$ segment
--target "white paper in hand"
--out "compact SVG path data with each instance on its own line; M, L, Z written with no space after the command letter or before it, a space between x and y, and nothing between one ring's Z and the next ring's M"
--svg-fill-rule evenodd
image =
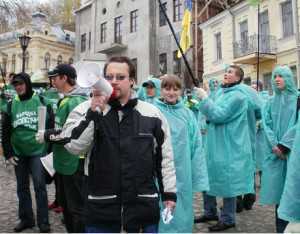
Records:
M167 207L167 208L164 209L161 214L162 216L162 220L164 224L169 224L170 222L173 218L172 211L171 209Z
M55 170L53 164L53 154L51 151L51 153L45 156L40 158L40 159L42 163L42 164L47 171L51 177L53 177L55 173Z

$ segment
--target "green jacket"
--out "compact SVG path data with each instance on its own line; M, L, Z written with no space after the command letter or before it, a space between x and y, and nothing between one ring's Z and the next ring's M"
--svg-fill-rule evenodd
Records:
M63 145L55 144L53 146L53 153L54 157L53 161L55 170L59 173L65 175L71 175L75 173L78 167L79 157L78 155L74 155L70 153L65 149ZM77 95L71 95L65 97L58 102L58 107L56 112L55 121L55 128L60 129L62 128L67 119L70 112L79 104L87 99L85 96Z
M15 96L11 103L10 108L7 104L6 112L10 118L10 122L4 125L10 125L10 143L9 143L12 147L13 152L10 153L16 156L28 157L35 156L42 156L46 154L47 150L47 144L41 144L36 141L35 136L37 132L38 128L38 107L49 103L42 103L40 97L34 93L31 98L27 100L21 101L18 96ZM7 144L4 141L3 144Z

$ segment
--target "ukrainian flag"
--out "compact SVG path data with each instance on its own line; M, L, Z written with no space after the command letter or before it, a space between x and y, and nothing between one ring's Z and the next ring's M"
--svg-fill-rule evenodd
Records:
M191 36L190 29L192 17L192 0L185 0L185 9L183 18L182 23L182 29L180 41L180 46L182 49L184 54L187 51L191 44ZM182 55L180 52L180 50L178 50L177 56L179 59Z

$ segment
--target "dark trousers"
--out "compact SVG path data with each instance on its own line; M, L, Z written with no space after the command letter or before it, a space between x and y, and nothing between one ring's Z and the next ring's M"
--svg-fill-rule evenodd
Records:
M58 190L59 200L58 198L59 203L63 208L63 212L64 220L66 228L69 233L82 233L85 231L84 220L84 205L85 185L83 172L82 168L83 166L83 162L80 162L79 169L72 175L64 175L57 173ZM82 161L84 160L79 160Z
M32 201L30 191L30 183L29 176L31 173L35 193L37 212L37 222L39 226L42 224L49 224L48 213L48 204L46 187L45 180L44 170L41 162L39 157L20 157L18 161L18 165L15 167L15 171L17 183L17 193L19 201L19 217L22 221L31 223L35 221L34 220L32 206Z
M121 231L121 225L119 224L115 225L109 225L89 226L86 227L85 230L86 233L120 233ZM141 228L141 230L139 228L130 230L124 230L128 233L140 233L140 231L142 231L142 233L158 233L158 224L154 224L150 225L147 225Z
M281 219L278 217L278 213L277 213L279 205L276 205L275 210L275 216L276 232L279 233L283 233L285 229L289 222Z

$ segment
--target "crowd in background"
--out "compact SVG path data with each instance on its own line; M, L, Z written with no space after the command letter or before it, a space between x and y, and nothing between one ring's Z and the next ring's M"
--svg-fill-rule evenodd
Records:
M275 205L275 220L277 233L300 231L300 174L299 143L300 127L297 123L300 104L298 91L291 70L286 66L278 66L274 68L271 79L273 94L264 91L261 81L254 81L250 86L243 84L244 72L238 65L230 65L224 72L223 80L212 79L201 87L186 88L177 76L169 74L156 78L151 76L137 88L134 80L136 70L128 57L113 57L104 65L104 78L115 90L110 98L96 89L85 90L78 86L76 70L70 65L60 64L48 73L50 87L44 90L34 91L29 75L22 73L10 75L9 82L3 89L1 102L2 122L2 145L5 159L15 167L20 221L14 229L16 233L34 226L36 221L41 232L50 232L48 209L59 208L63 213L64 223L68 232L102 233L107 232L156 232L192 233L194 223L217 221L208 228L212 232L224 231L236 226L236 212L252 209L258 191L256 182L260 182L260 205ZM203 204L196 204L203 207L203 215L194 218L193 205L193 192L203 192ZM48 207L46 183L49 178L55 182L56 200ZM49 176L40 159L53 154L53 166L56 172L54 176ZM46 130L38 131L39 106L46 106ZM37 205L36 218L33 211L29 185L30 174L32 178ZM219 210L217 206L217 197L222 198L224 206Z

